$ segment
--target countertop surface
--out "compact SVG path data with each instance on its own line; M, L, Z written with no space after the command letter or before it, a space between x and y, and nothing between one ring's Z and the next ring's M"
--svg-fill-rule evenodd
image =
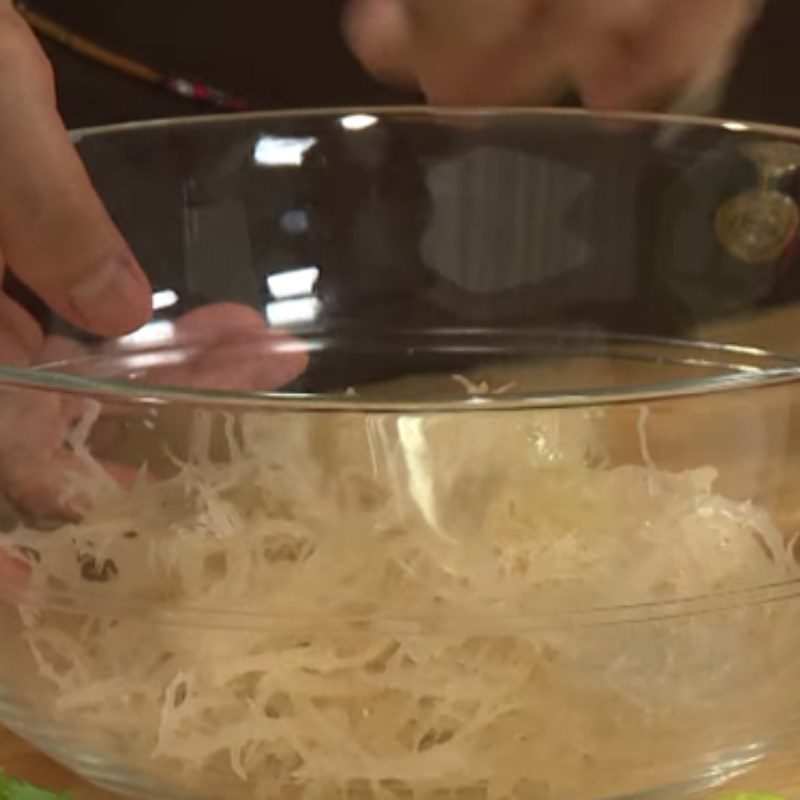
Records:
M92 787L38 752L34 748L4 729L0 727L0 765L11 777L32 783L39 787L58 792L69 791L71 800L111 800L112 795Z

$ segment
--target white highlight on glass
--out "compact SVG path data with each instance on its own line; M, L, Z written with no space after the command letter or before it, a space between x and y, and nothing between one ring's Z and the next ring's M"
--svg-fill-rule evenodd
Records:
M166 320L159 320L148 323L141 328L123 337L119 340L119 344L124 347L139 348L161 345L168 343L173 339L175 330L174 324Z
M319 268L313 265L296 268L273 274L267 277L267 283L269 291L276 300L308 296L312 294L320 273Z
M341 118L340 123L343 128L350 131L360 131L375 125L379 120L376 116L369 114L351 114Z
M178 294L171 289L155 291L152 296L152 310L157 311L162 310L173 306L178 302L179 298Z
M282 137L265 135L260 138L255 146L254 159L258 164L266 166L298 166L302 165L305 155L319 141L314 137Z
M722 122L722 127L729 131L736 132L744 132L750 130L750 126L745 123L732 121Z
M278 301L267 304L266 309L267 318L270 324L278 327L314 321L320 310L320 303L318 299L313 297L298 298Z

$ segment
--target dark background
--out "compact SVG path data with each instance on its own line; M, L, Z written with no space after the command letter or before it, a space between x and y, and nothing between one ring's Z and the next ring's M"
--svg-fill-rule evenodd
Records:
M168 73L204 82L243 98L257 108L314 107L418 101L416 94L393 91L367 76L350 53L340 32L342 0L291 0L279 3L268 0L234 0L226 3L191 0L31 0L29 7L102 45ZM97 65L48 40L43 43L55 66L62 112L69 127L75 127L151 117L207 112L209 107L182 98Z
M158 285L172 287L195 305L219 296L220 275L235 290L230 273L218 269L244 241L241 276L264 293L263 275L253 281L253 265L269 274L296 265L318 264L324 312L338 319L425 325L538 324L665 336L682 335L697 323L777 304L794 303L800 295L800 238L780 258L754 269L730 257L717 240L713 219L721 202L754 184L752 165L720 128L687 132L679 147L652 148L647 136L634 140L609 136L606 153L596 140L564 139L565 129L538 124L535 131L499 126L490 131L498 151L475 147L475 139L439 141L428 129L414 141L405 125L394 131L388 122L354 140L341 132L312 131L322 140L302 172L314 180L282 186L272 171L252 170L252 158L243 159L244 178L262 200L246 208L267 217L236 222L229 234L219 235L214 219L186 235L186 209L227 213L225 204L214 200L217 161L193 160L191 142L181 141L181 125L172 128L173 148L148 147L146 137L137 140L144 150L123 173L106 167L101 140L81 148L105 201ZM419 97L384 87L366 76L349 52L340 33L341 2L334 0L233 0L226 4L196 0L29 0L32 7L98 43L169 73L209 83L266 109L416 102ZM766 13L748 40L719 113L729 117L800 126L800 94L794 88L800 69L796 39L800 24L800 0L768 0ZM61 110L69 127L205 112L209 108L95 64L55 43L44 42L56 69ZM479 186L463 203L442 202L454 218L436 223L454 241L470 241L470 249L446 247L432 255L421 247L434 207L429 170L457 152L460 160L443 184ZM532 187L570 184L559 168L587 177L553 218L552 195L542 204ZM303 209L314 222L303 237L282 230L281 218L286 209ZM525 233L545 249L517 250L520 195L527 198ZM139 196L161 205L146 228L135 221L141 206L128 201ZM590 245L585 252L565 258L562 245L573 238ZM462 279L476 266L486 281L476 288ZM236 152L236 139L217 143L208 152ZM212 126L203 136L225 136L224 126ZM505 242L508 257L497 257L497 244ZM254 307L269 300L258 293Z
M346 47L339 30L341 0L292 0L278 4L269 0L236 0L226 3L191 0L32 0L31 7L100 43L166 71L201 80L246 98L257 108L357 105L415 101L417 96L385 88L364 75ZM768 0L766 13L747 43L720 115L783 124L800 125L800 56L798 49L800 10L799 0ZM140 118L202 113L208 108L100 67L56 44L44 42L56 68L62 112L70 128Z

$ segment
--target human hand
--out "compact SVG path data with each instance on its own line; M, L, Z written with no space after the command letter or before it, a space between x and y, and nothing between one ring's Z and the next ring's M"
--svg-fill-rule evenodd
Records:
M132 482L138 469L107 462L98 464L76 451L73 435L88 416L128 415L131 407L106 401L98 411L93 411L99 404L78 393L8 387L0 391L0 486L6 498L19 510L41 517L76 518L83 512L87 498L68 490L78 478L101 468L110 479L123 486ZM261 313L233 302L206 305L182 316L145 356L150 365L137 379L149 386L166 385L194 390L268 391L288 383L305 371L308 356L301 344L279 330L269 329ZM27 356L30 364L48 364L71 360L76 364L93 355L88 348L63 337L49 336L34 343ZM142 349L134 346L129 352L123 340L118 344L111 340L95 353L101 360L107 357L120 373L126 372L126 358L142 356Z
M86 451L81 440L87 420L119 418L118 432L123 431L132 409L123 402L96 402L81 394L10 387L0 390L0 486L4 497L17 512L32 514L37 519L57 519L66 521L80 519L91 503L81 486L87 478L95 485L130 487L141 473L138 467L98 458ZM268 328L262 314L239 304L221 303L201 307L182 316L146 356L152 364L140 379L150 386L167 385L190 389L241 391L268 391L289 382L304 372L309 358L301 343L281 331ZM31 363L51 363L93 355L84 346L63 337L42 337L37 341L31 336L31 348L27 357ZM5 550L0 536L0 592L25 588L30 566L10 548ZM101 345L98 357L110 357L114 363L124 367L127 349L124 340ZM135 346L127 354L135 359L143 353Z
M104 335L122 334L138 327L150 317L150 291L148 280L98 197L57 112L52 71L32 32L7 0L0 0L0 199L0 274L7 266L49 306L67 320L91 332ZM11 352L15 346L27 347L31 321L26 312L4 295L0 297L0 319L5 339L0 356L6 361L18 358Z
M722 80L733 63L741 41L761 10L762 0L351 0L345 15L344 28L354 52L369 71L386 81L418 86L432 103L448 105L481 105L546 104L556 101L567 89L575 89L588 107L598 110L641 110L667 107L686 95L701 94Z
M0 0L0 285L7 267L62 318L85 330L106 337L118 337L147 323L152 313L150 283L98 197L57 113L52 70L32 33L8 0ZM77 475L84 474L88 465L71 447L70 434L86 415L87 401L74 394L4 387L0 394L0 491L16 510L42 517L79 517L84 498L64 492ZM193 357L147 376L157 383L177 383L189 387L245 390L277 388L305 370L306 357L300 348L276 348L276 340L287 336L268 329L262 315L241 305L221 304L194 310L175 323L175 341L202 341ZM0 292L0 365L27 367L88 354L80 344L62 338L46 336L31 314L7 295ZM24 581L28 567L0 548L0 588ZM99 466L110 480L123 485L133 479L133 470L105 462Z

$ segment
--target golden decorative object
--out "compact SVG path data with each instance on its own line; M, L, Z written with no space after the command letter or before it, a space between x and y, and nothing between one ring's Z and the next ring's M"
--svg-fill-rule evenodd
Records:
M772 261L780 257L800 225L800 211L790 196L774 190L757 189L739 194L725 202L716 213L716 231L719 240L733 257L748 264L758 264Z
M742 148L743 152L754 162L758 169L765 188L776 180L789 176L800 167L800 143L790 142L780 142L758 141L749 144Z
M748 143L741 151L755 164L759 175L758 188L743 192L724 202L716 212L716 232L718 239L732 257L747 264L760 264L770 262L780 257L800 227L800 210L792 197L776 188L777 183L789 177L800 168L800 144L792 142L775 142L760 141Z

